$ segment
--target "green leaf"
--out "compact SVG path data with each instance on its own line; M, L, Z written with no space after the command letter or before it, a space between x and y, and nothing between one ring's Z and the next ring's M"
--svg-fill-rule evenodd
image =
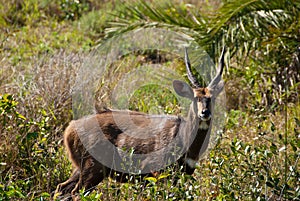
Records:
M158 180L166 178L170 176L172 174L163 174L163 173L159 175Z
M144 178L144 180L149 181L155 183L157 182L157 179L154 177L148 177Z
M24 119L22 120L26 120L26 116L25 118L22 114L18 113L17 112L18 118Z

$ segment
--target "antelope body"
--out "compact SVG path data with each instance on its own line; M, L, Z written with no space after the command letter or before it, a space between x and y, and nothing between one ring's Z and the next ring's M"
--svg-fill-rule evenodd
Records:
M193 88L183 81L173 80L173 86L176 93L181 96L190 99L192 102L186 118L178 116L160 115L151 115L138 112L113 110L108 110L77 120L71 121L64 134L64 142L68 156L73 166L73 172L71 177L66 181L58 185L55 193L64 194L70 193L73 197L82 188L88 189L96 185L106 177L113 176L118 181L126 181L125 174L102 163L93 156L86 147L82 137L79 133L81 128L85 129L84 135L86 135L90 144L98 143L94 136L100 135L100 140L120 149L132 149L135 154L146 155L141 160L141 168L147 169L154 174L157 170L151 171L151 168L156 164L165 159L160 157L160 150L172 151L164 148L169 147L172 142L181 148L180 155L174 158L178 165L183 166L182 170L188 174L193 174L197 160L208 147L212 113L214 101L218 94L222 91L224 84L221 78L224 65L224 53L224 48L220 58L218 71L216 76L207 87L201 87L196 78L192 75L190 63L186 49L185 51L185 61L188 77L192 84ZM106 153L113 163L118 156L118 153L111 153L105 148L105 144L98 152ZM92 132L96 126L101 130L101 136L98 131ZM155 153L159 153L153 157L148 156L147 154ZM131 124L127 123L129 117Z

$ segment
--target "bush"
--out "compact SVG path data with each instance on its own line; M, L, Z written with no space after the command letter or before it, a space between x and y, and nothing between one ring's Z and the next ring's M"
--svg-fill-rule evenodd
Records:
M67 56L62 52L53 57L44 57L44 60L34 64L35 71L33 75L27 71L26 76L14 77L18 81L23 80L22 84L10 81L4 89L10 92L0 95L0 131L1 135L0 146L0 169L1 173L0 180L1 184L0 197L7 199L20 199L24 196L31 198L39 196L47 197L56 187L60 180L66 179L71 167L65 157L64 150L62 144L62 134L64 129L71 119L71 95L69 92L72 84L71 80L78 61L78 56L74 55ZM9 72L8 67L1 75L8 81L10 77L4 76Z

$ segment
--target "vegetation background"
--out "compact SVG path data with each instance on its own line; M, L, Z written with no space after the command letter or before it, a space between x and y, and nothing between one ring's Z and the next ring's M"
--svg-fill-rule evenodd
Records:
M134 178L132 183L121 184L109 179L98 185L92 193L85 195L82 190L80 195L83 200L278 200L300 200L300 170L299 166L300 148L300 104L299 97L300 65L299 61L300 49L300 0L180 0L170 1L72 0L0 0L0 166L0 200L49 200L51 195L57 184L67 179L71 172L71 167L65 155L62 140L63 131L72 117L71 91L78 68L84 59L94 47L111 37L139 28L150 27L158 27L176 31L189 35L205 48L211 58L217 58L224 43L228 47L229 59L225 75L228 112L226 127L216 146L200 164L192 178L168 170L158 178L148 178L149 182L144 190L140 189L144 181ZM152 86L136 93L138 97L132 101L132 108L148 112L150 107L162 105L166 113L176 112L176 105L169 105L173 96L161 96L166 91L162 90L156 95ZM176 185L172 185L172 179L176 176L180 178ZM125 72L117 71L114 76ZM158 97L167 97L163 101Z

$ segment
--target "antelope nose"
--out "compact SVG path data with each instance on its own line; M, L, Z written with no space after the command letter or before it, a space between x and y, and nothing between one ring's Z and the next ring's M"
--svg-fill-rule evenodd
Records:
M209 120L211 118L211 114L209 110L208 109L204 109L204 111L203 109L200 115L200 118L205 121Z

